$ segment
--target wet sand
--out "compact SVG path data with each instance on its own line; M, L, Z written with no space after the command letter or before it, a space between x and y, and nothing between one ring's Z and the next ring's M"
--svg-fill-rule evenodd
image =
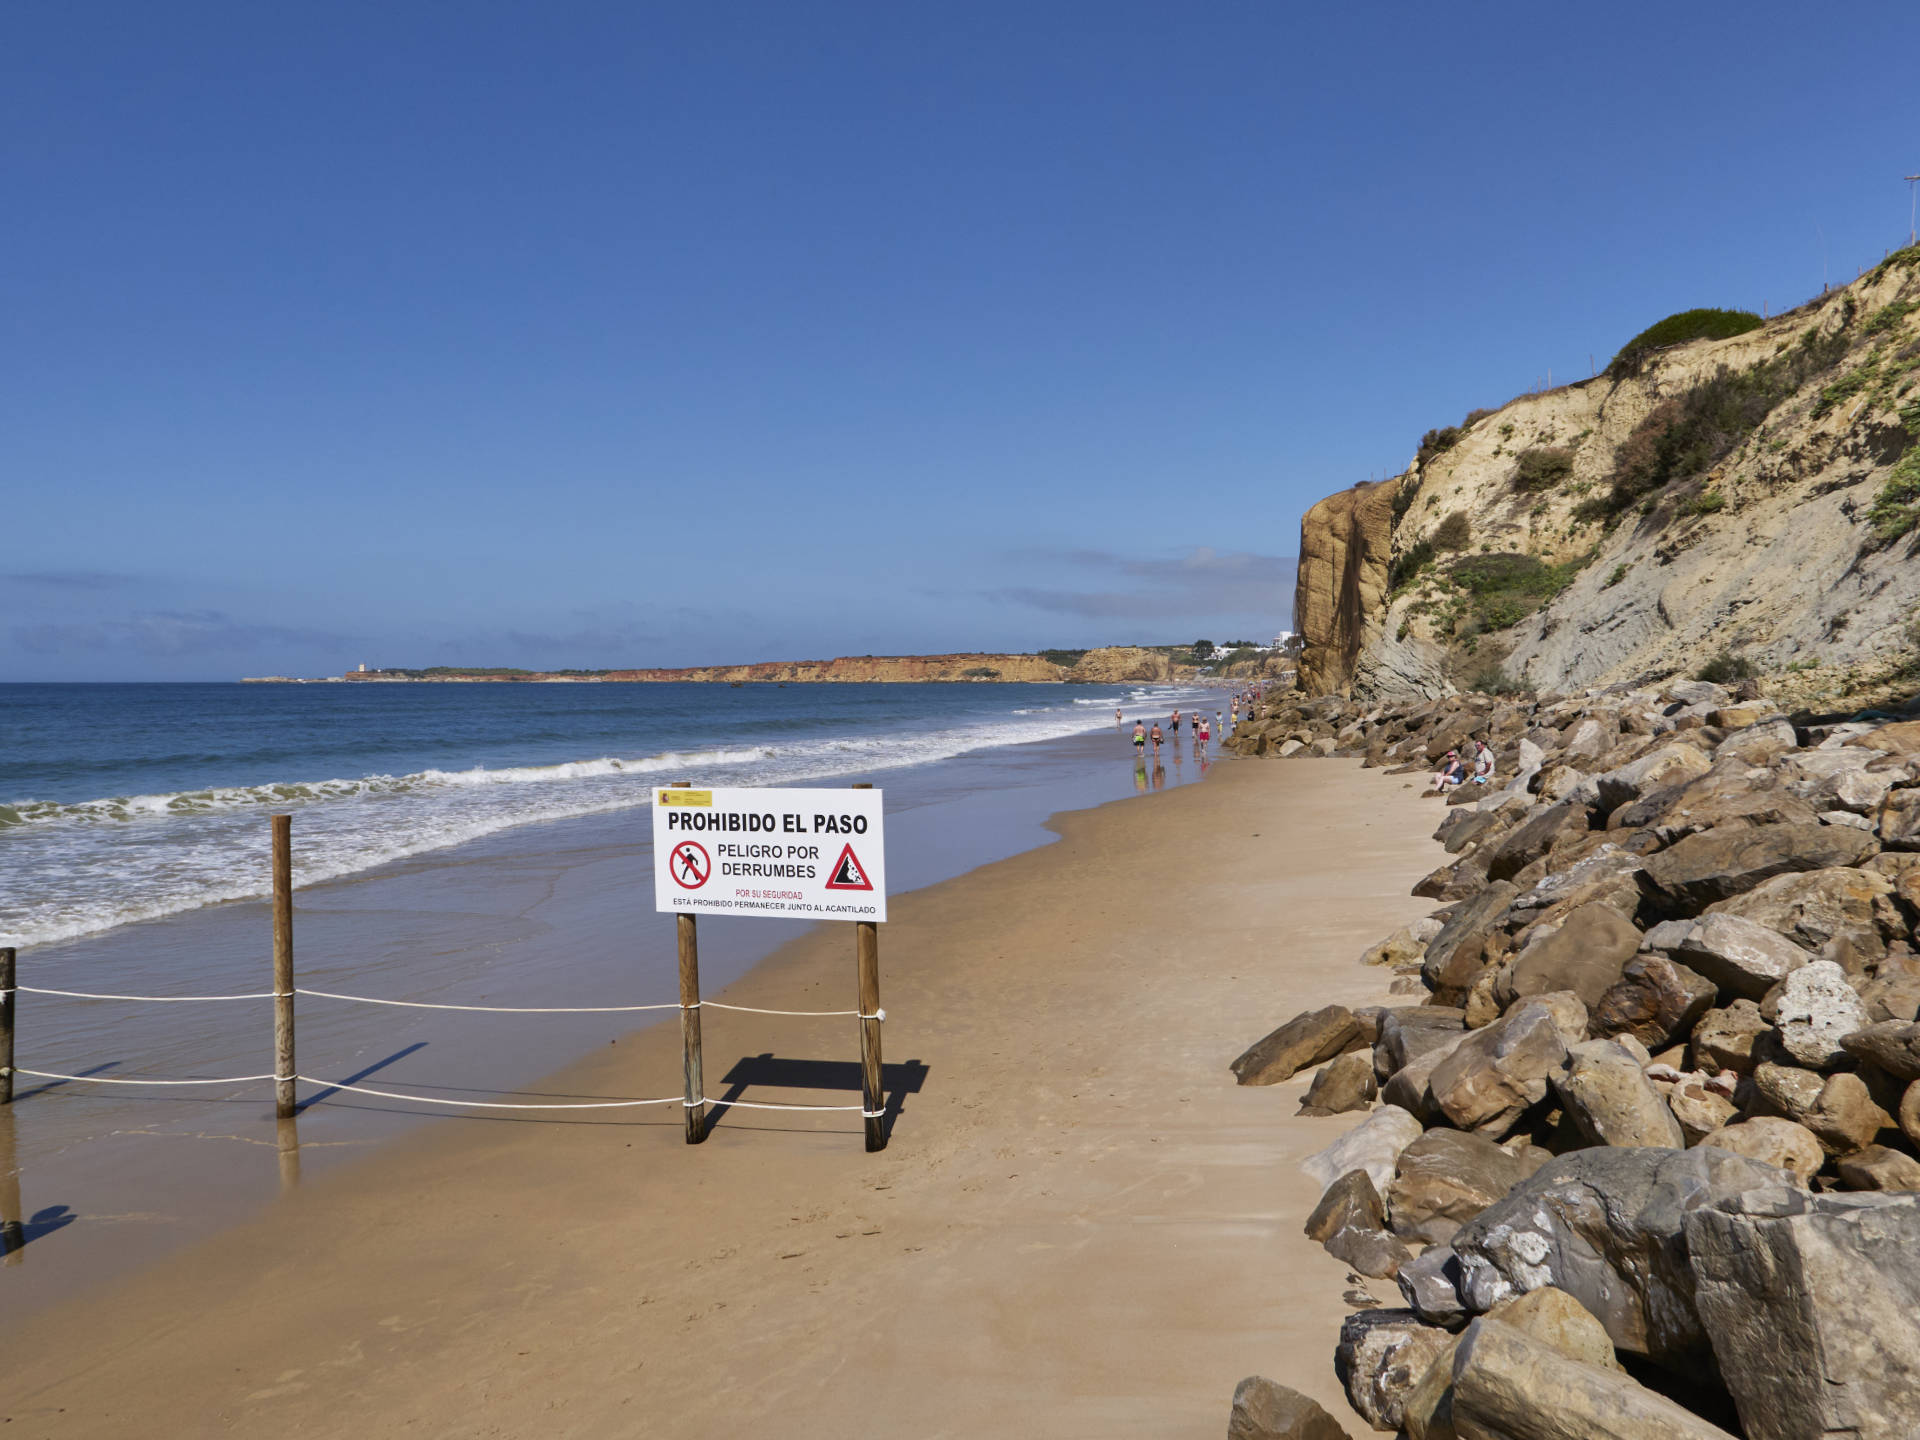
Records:
M128 1282L43 1313L8 1337L0 1411L18 1435L844 1436L1219 1435L1235 1381L1260 1371L1338 1406L1331 1362L1344 1270L1298 1233L1315 1191L1294 1165L1351 1121L1292 1117L1302 1084L1238 1090L1225 1065L1242 1046L1305 1006L1382 999L1384 977L1353 963L1365 943L1431 907L1406 891L1433 864L1432 815L1400 778L1324 761L1224 765L1207 784L1059 817L1060 841L895 900L881 938L889 1089L902 1090L888 1150L863 1154L858 1116L725 1111L702 1147L684 1146L678 1111L560 1122L457 1118L298 1187L260 1219L170 1258ZM853 1023L707 1013L707 1092L749 1100L845 1104L855 1081ZM852 931L829 926L792 942L725 994L735 1002L802 1009L853 1003ZM677 1072L677 1028L623 1038L540 1087L567 1096L667 1093Z

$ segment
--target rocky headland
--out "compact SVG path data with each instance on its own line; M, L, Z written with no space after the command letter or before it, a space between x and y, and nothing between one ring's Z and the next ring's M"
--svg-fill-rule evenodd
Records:
M1913 564L1920 510L1920 249L1905 249L1850 284L1777 317L1702 310L1668 318L1631 343L1594 379L1537 392L1429 431L1403 474L1323 499L1303 518L1295 623L1306 644L1299 675L1305 692L1391 700L1520 686L1562 691L1594 684L1648 684L1677 673L1765 674L1776 697L1830 705L1920 680L1920 567Z
M1283 696L1226 742L1244 756L1355 756L1423 786L1446 752L1483 740L1497 756L1496 780L1433 800L1448 861L1414 888L1437 908L1358 957L1389 972L1403 1005L1315 1008L1286 1020L1231 1062L1240 1084L1274 1086L1338 1134L1301 1167L1323 1188L1306 1233L1346 1266L1352 1316L1325 1344L1363 1424L1417 1440L1566 1440L1583 1437L1911 1440L1920 1417L1920 718L1788 714L1758 687L1677 681L1514 698L1472 694L1396 703ZM1252 1376L1233 1397L1232 1440L1340 1436L1345 1425L1297 1392Z
M1241 651L1248 657L1204 665L1193 663L1180 647L1111 646L1081 651L1049 651L1032 654L964 653L912 656L849 656L826 660L761 662L703 667L543 671L502 668L437 667L421 670L391 668L348 672L337 679L357 683L854 683L1163 683L1200 678L1235 679L1291 677L1293 663L1287 655ZM292 676L252 677L242 683L296 683Z

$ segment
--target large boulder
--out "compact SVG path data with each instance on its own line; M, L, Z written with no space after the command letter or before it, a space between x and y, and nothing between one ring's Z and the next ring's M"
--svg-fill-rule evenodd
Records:
M1676 785L1705 774L1712 766L1707 756L1696 746L1676 743L1667 745L1595 777L1601 807L1608 812L1655 791Z
M1392 1180L1400 1153L1424 1132L1424 1127L1416 1117L1395 1105L1381 1105L1361 1123L1327 1147L1302 1161L1299 1168L1318 1182L1323 1191L1350 1170L1365 1170L1377 1191L1384 1191Z
M1316 1066L1349 1050L1360 1048L1364 1044L1360 1027L1352 1013L1344 1006L1330 1005L1318 1010L1299 1014L1260 1040L1230 1063L1239 1085L1270 1085L1290 1079L1298 1071Z
M1739 1109L1727 1093L1697 1073L1685 1075L1671 1086L1665 1098L1688 1144L1697 1144L1707 1135L1732 1123Z
M1462 1009L1442 1006L1405 1006L1388 1009L1381 1017L1373 1054L1376 1077L1384 1081L1420 1054L1444 1046L1463 1033L1466 1015Z
M1785 1172L1803 1181L1815 1174L1825 1162L1825 1153L1816 1136L1802 1124L1784 1117L1764 1115L1723 1127L1702 1137L1698 1146L1740 1155Z
M1889 848L1904 850L1920 849L1920 789L1890 789L1875 809L1873 818L1878 835Z
M1506 1301L1489 1313L1489 1318L1514 1327L1569 1358L1601 1369L1617 1371L1621 1368L1605 1330L1578 1302L1563 1292L1549 1286ZM1410 1440L1456 1440L1458 1433L1453 1425L1452 1400L1453 1361L1461 1336L1450 1336L1450 1342L1402 1401L1403 1428Z
M1645 1356L1684 1375L1700 1364L1708 1347L1693 1312L1683 1221L1686 1212L1756 1187L1792 1183L1783 1171L1719 1149L1594 1148L1560 1156L1460 1230L1451 1244L1461 1268L1460 1295L1468 1309L1481 1314L1513 1295L1551 1285L1566 1291L1602 1321L1617 1348Z
M1830 1436L1858 1440L1912 1440L1920 1421L1920 1214L1920 1197L1912 1194L1809 1194L1789 1187L1752 1190L1692 1211L1685 1224L1697 1311L1750 1440L1797 1440Z
M1640 882L1657 904L1676 914L1696 914L1714 904L1750 890L1777 875L1836 867L1852 867L1879 849L1872 836L1851 828L1801 823L1702 831L1688 836L1646 859Z
M1755 1047L1773 1029L1753 1000L1741 998L1724 1008L1707 1010L1694 1028L1691 1039L1692 1061L1695 1068L1713 1071L1729 1070L1741 1074L1751 1073L1756 1064Z
M1681 1127L1668 1106L1646 1078L1641 1060L1613 1039L1598 1039L1571 1045L1563 1069L1552 1077L1552 1084L1575 1128L1593 1144L1615 1146L1661 1146L1680 1148L1685 1144Z
M1641 903L1641 891L1636 877L1643 864L1639 856L1604 840L1595 849L1564 868L1547 873L1512 901L1512 912L1542 918L1591 903L1603 903L1631 918Z
M1754 766L1769 765L1799 748L1795 728L1784 716L1776 716L1735 729L1714 748L1715 761L1735 759ZM1713 724L1722 725L1735 716L1727 711L1720 711L1710 720Z
M1335 1369L1355 1410L1377 1431L1398 1431L1404 1421L1406 1398L1439 1356L1453 1345L1455 1337L1450 1331L1423 1323L1408 1309L1369 1309L1350 1314L1342 1324L1335 1354Z
M1433 1071L1428 1083L1434 1103L1454 1126L1499 1138L1509 1133L1528 1110L1546 1098L1551 1077L1565 1062L1568 1038L1563 1025L1577 1035L1584 1030L1585 1012L1575 997L1544 996L1520 1004L1497 1021L1468 1035ZM1579 1011L1579 1026L1570 1026L1563 1017L1570 1003Z
M1503 1197L1544 1162L1544 1151L1519 1157L1484 1136L1448 1129L1433 1129L1403 1150L1386 1197L1390 1226L1399 1237L1442 1245L1467 1221Z
M1378 1093L1372 1054L1368 1048L1347 1052L1327 1063L1317 1072L1301 1104L1301 1114L1326 1115L1367 1109Z
M1801 1066L1829 1071L1849 1059L1841 1041L1868 1024L1863 1004L1839 965L1830 961L1815 961L1793 972L1782 982L1775 1007L1781 1047Z
M1379 1194L1366 1170L1356 1169L1346 1173L1329 1186L1304 1225L1304 1233L1338 1259L1364 1275L1374 1278L1391 1278L1412 1256L1404 1244L1386 1230L1385 1210Z
M1861 815L1869 815L1886 794L1896 776L1887 772L1868 771L1867 766L1880 758L1877 753L1849 746L1831 750L1803 751L1784 758L1777 770L1786 788L1818 811L1842 810Z
M1550 807L1531 817L1504 837L1492 852L1487 868L1490 880L1509 880L1533 862L1546 856L1564 836L1583 834L1591 829L1585 808L1568 802Z
M1602 995L1590 1014L1589 1029L1595 1036L1607 1038L1628 1034L1656 1052L1688 1036L1702 1015L1713 1006L1718 993L1715 983L1685 964L1657 954L1637 955L1624 966L1619 980Z
M1235 1389L1226 1440L1349 1440L1346 1430L1321 1406L1312 1399L1262 1376L1244 1378Z
M1843 1156L1855 1153L1872 1144L1881 1132L1894 1126L1894 1119L1874 1100L1867 1084L1857 1073L1843 1072L1827 1076L1811 1107L1799 1119L1816 1138L1829 1156Z
M1874 869L1836 866L1797 874L1783 874L1765 882L1745 894L1713 905L1709 913L1739 916L1778 932L1817 957L1834 961L1853 974L1876 963L1887 954L1887 938L1881 917L1896 883Z
M1393 1074L1381 1091L1381 1097L1386 1103L1399 1106L1426 1123L1432 1122L1439 1113L1430 1087L1431 1075L1467 1037L1468 1031L1457 1030L1449 1032L1436 1032L1436 1043L1424 1048Z
M1618 1370L1578 1361L1513 1325L1489 1316L1475 1321L1460 1338L1452 1353L1450 1423L1460 1440L1734 1440L1729 1434Z
M1474 895L1458 904L1438 935L1429 943L1422 965L1422 978L1440 1003L1450 1003L1463 996L1483 963L1483 946L1518 893L1518 887L1507 881L1491 882Z
M1902 1152L1875 1143L1839 1159L1835 1167L1843 1186L1858 1191L1920 1191L1920 1160Z
M1449 1245L1431 1246L1402 1267L1395 1277L1396 1284L1414 1312L1426 1322L1453 1329L1465 1324L1469 1317L1459 1290L1462 1273L1458 1259Z
M1788 975L1815 957L1777 931L1738 915L1709 912L1691 927L1671 952L1723 990L1757 1001Z
M1847 1053L1898 1080L1909 1081L1920 1079L1920 1024L1912 1021L1885 1021L1867 1025L1843 1037L1841 1043Z
M1641 933L1620 911L1597 901L1572 909L1551 931L1545 931L1525 945L1508 965L1500 999L1506 1004L1552 991L1573 991L1590 1010L1618 979L1639 948Z

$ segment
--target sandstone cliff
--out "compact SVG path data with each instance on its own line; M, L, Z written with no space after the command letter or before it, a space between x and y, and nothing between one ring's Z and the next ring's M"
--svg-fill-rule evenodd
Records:
M1163 682L1195 673L1192 666L1174 666L1165 652L1135 647L1107 647L1085 651L1073 665L1061 665L1035 654L964 653L922 656L864 656L815 661L761 662L728 666L638 669L556 673L510 670L459 671L455 670L350 672L341 678L360 683L628 683L640 682L765 683L1064 682L1078 683Z
M1295 623L1306 642L1300 682L1308 692L1400 697L1515 682L1546 690L1694 674L1705 666L1766 675L1772 693L1809 702L1920 676L1920 644L1911 628L1920 598L1920 567L1913 564L1920 484L1920 250L1902 251L1851 285L1729 339L1703 340L1620 360L1599 378L1522 398L1429 435L1405 475L1323 500L1304 518Z

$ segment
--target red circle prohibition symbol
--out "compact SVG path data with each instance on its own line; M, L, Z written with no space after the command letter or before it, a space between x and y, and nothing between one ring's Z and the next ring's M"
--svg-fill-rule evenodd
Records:
M688 840L675 845L669 856L669 871L675 883L686 889L697 889L706 883L711 873L711 863L707 851L696 842Z

